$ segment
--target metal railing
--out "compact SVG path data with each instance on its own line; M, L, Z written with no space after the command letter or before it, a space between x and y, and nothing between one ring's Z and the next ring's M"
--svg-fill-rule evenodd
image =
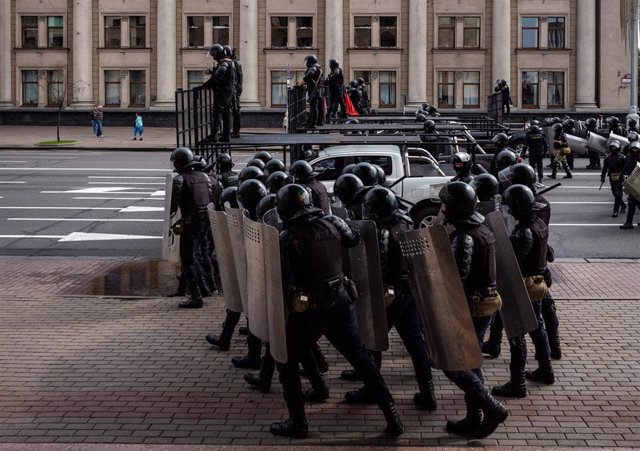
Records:
M209 161L220 152L221 145L211 142L213 117L213 107L214 97L213 90L201 87L197 87L189 90L178 89L175 93L176 115L176 131L177 147L189 147L195 154L204 156Z
M306 118L307 101L306 88L301 86L295 86L287 90L287 133L296 133L298 129L305 125Z

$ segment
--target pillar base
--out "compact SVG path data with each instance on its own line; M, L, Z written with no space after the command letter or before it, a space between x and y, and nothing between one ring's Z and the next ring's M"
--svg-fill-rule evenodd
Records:
M176 105L174 101L159 101L150 106L150 110L168 110L175 111L176 107Z
M78 101L73 103L68 107L69 109L78 110L92 108L98 105L94 102L89 100L90 101Z
M577 112L584 111L590 111L596 109L598 109L598 105L594 102L593 103L587 102L583 102L585 103L576 103L573 105L573 109Z
M241 100L239 105L243 108L252 109L260 109L262 106L259 102L258 100Z
M0 101L0 108L2 108L3 109L16 107L16 106L13 102L9 101Z

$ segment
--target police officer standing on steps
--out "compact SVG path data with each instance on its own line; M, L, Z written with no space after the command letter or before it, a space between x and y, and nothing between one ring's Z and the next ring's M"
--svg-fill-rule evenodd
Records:
M614 208L612 217L617 217L620 210L624 213L626 210L626 205L623 199L623 193L622 189L623 183L623 172L625 165L625 157L620 153L621 147L619 140L614 140L609 143L609 148L610 152L605 159L602 169L601 176L601 183L605 183L605 178L608 174L611 188L611 191L614 196Z
M322 211L312 206L308 191L302 186L294 184L283 187L277 194L276 207L284 227L280 237L283 286L286 302L290 306L286 329L288 359L286 363L278 363L277 366L289 415L287 420L272 424L271 431L275 435L303 438L309 433L298 366L299 359L323 334L363 377L368 388L373 394L387 421L386 434L399 437L405 430L395 407L394 401L384 380L360 338L353 303L355 296L352 289L350 294L347 289L351 284L344 276L342 270L342 247L353 247L359 242L359 236L342 220L333 216L325 217Z
M214 91L214 103L212 113L212 124L211 126L212 134L209 139L212 142L218 142L217 136L220 126L220 121L222 121L222 134L219 140L221 142L229 142L231 130L231 108L233 99L235 95L236 73L230 53L226 52L220 44L214 44L209 50L209 54L218 64L212 75L202 86L205 88L212 88Z
M525 137L525 144L528 150L529 164L537 173L537 181L541 184L543 180L543 159L548 149L548 145L546 140L542 133L542 129L537 125L532 125L527 131Z
M225 52L229 54L233 63L233 67L235 74L234 94L231 107L233 123L231 135L232 138L240 138L241 120L241 114L240 99L243 89L243 77L242 64L237 58L236 49L226 45L224 47Z
M195 169L199 162L195 162L191 150L182 146L174 150L171 155L171 160L179 175L173 178L171 214L175 214L179 207L182 215L182 231L180 237L180 257L183 274L186 280L188 289L190 293L190 299L179 303L179 308L201 308L203 304L202 296L198 282L197 258L196 254L206 229L207 207L210 200L210 183L207 175Z
M415 405L424 410L433 411L437 409L431 370L431 364L416 304L411 294L408 279L408 271L396 235L413 229L413 222L399 207L395 194L389 189L382 187L376 187L367 192L364 199L364 218L375 221L378 233L378 242L385 294L386 314L388 329L395 328L400 336L407 351L411 357L419 389L413 399ZM356 390L345 393L346 403L373 403L375 400L366 386ZM371 352L379 369L382 363L382 352Z
M311 128L323 125L323 110L321 90L321 86L323 74L322 70L315 55L307 55L304 60L307 69L303 78L296 85L301 86L306 85L308 101L310 106L310 111L305 126Z
M327 78L327 83L329 90L330 105L329 112L329 118L336 118L338 113L338 108L340 108L340 118L346 118L348 117L346 109L346 105L344 99L344 79L343 70L340 66L339 62L335 59L330 59L329 62L330 73Z
M311 195L312 203L315 207L320 208L326 215L331 214L331 210L329 198L327 190L323 183L317 180L316 178L318 174L314 172L312 168L308 162L304 160L298 160L291 165L290 170L290 174L296 183L304 185L309 190Z
M505 119L508 119L510 114L510 107L512 104L512 100L510 94L510 89L507 83L504 79L498 79L494 88L494 90L497 94L499 91L502 95L502 100L503 114L505 114Z
M443 187L439 195L442 202L445 221L456 228L450 235L451 244L458 270L470 308L476 334L479 342L487 329L493 313L501 307L502 302L496 288L495 238L492 232L483 224L485 218L476 212L477 198L474 188L463 182L452 182ZM508 416L508 410L494 398L484 384L484 379L481 368L472 370L458 371L445 371L445 375L461 389L465 392L467 411L466 417L456 422L448 420L446 427L448 432L475 438L483 438L489 436Z
M367 90L367 86L366 86L364 78L360 77L356 80L358 89L362 95L360 95L362 102L362 107L361 105L362 114L369 114L371 106L370 105L369 96Z

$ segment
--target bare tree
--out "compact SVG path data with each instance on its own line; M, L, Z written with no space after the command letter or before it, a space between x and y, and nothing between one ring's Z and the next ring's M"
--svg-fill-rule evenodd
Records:
M69 100L75 97L75 94L87 88L89 84L83 81L78 81L71 84L67 77L67 71L65 67L61 65L57 65L54 70L47 70L44 79L45 86L48 98L47 99L48 104L57 107L58 113L56 136L58 143L60 140L60 128L62 124L62 111Z

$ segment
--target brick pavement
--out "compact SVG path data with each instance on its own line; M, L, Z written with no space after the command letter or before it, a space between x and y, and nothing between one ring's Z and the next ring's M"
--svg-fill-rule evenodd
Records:
M379 437L385 421L373 406L349 406L340 402L344 392L357 386L337 379L346 363L324 342L332 367L328 375L331 397L327 403L308 406L311 438L298 442L270 436L268 424L286 416L280 388L276 382L272 393L264 395L250 390L241 379L244 372L231 366L229 358L243 351L243 338L235 335L230 353L212 350L203 339L207 332L219 329L223 316L222 300L210 298L202 311L178 311L175 300L158 297L119 298L83 295L96 275L105 274L123 264L123 260L95 259L31 259L0 257L0 425L0 449L17 449L17 443L150 444L175 444L256 446L311 445L385 446L617 446L640 447L640 382L635 374L640 366L640 339L638 335L640 287L622 288L621 281L636 281L640 263L556 263L554 291L558 301L564 357L554 364L558 382L552 386L530 385L527 399L506 401L512 416L491 438L472 442L447 435L443 428L445 419L464 415L463 395L438 371L434 372L439 409L433 413L415 411L411 399L416 389L411 364L395 332L382 369L397 401L408 432L396 441ZM486 361L484 367L489 386L506 381L508 356L504 354L497 359Z

